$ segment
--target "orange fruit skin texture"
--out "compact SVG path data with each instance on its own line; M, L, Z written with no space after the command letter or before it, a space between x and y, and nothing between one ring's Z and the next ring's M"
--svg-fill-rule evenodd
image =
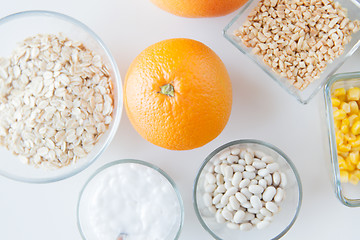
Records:
M246 3L248 0L150 0L160 8L175 15L192 18L209 17L214 17L223 16L228 14L236 10Z
M130 121L139 134L148 141L163 148L174 150L190 150L204 145L212 140L222 132L230 116L232 103L232 90L230 78L223 62L213 51L201 42L189 39L178 38L161 41L147 48L136 57L130 66L125 79L124 90L125 108ZM174 97L159 93L160 87L169 83L173 84L175 93Z

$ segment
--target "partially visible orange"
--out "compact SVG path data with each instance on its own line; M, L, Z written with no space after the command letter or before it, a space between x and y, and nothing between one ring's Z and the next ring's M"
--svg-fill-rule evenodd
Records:
M124 90L125 106L127 114L132 124L139 134L150 142L161 147L174 150L188 150L202 146L211 141L221 133L227 123L231 112L232 100L232 91L231 82L227 71L221 59L208 47L200 42L189 39L178 38L161 41L147 48L137 56L130 66L125 79Z
M214 17L223 16L228 14L236 10L246 3L248 0L151 0L153 3L162 9L175 15L186 17L194 18L207 17Z

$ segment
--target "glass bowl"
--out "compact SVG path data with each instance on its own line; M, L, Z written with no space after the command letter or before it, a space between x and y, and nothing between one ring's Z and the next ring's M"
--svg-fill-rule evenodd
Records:
M325 118L327 129L326 133L327 135L328 142L329 147L325 148L330 150L330 161L327 161L333 186L337 197L340 201L343 204L350 207L360 207L360 186L349 183L341 183L340 178L340 172L338 158L337 146L336 139L334 122L333 117L333 110L332 106L331 95L335 89L342 88L348 89L351 87L360 87L360 72L352 72L350 73L342 73L333 75L325 86L323 91L324 101L324 109L326 120Z
M14 14L0 19L0 52L0 56L5 57L9 57L14 49L16 48L17 44L28 37L43 33L48 34L55 34L62 33L71 40L77 40L82 42L86 47L100 55L105 64L108 68L111 78L113 87L114 103L113 118L109 127L97 143L94 148L85 158L80 159L75 163L59 169L49 170L41 168L37 168L23 163L3 147L0 147L0 174L11 179L24 182L39 183L47 183L61 180L72 176L82 171L95 161L106 148L114 136L119 124L122 111L122 91L121 78L115 61L110 52L99 37L90 29L82 23L77 20L65 15L59 13L46 11L27 11Z
M331 63L327 65L327 66L318 79L315 80L302 90L296 88L285 78L274 72L270 67L265 64L260 57L252 52L252 48L246 47L239 38L234 36L234 31L238 29L246 20L251 11L255 8L260 0L249 0L241 9L240 11L223 30L224 37L228 40L238 49L253 60L261 69L290 94L303 104L308 103L325 84L329 77L334 74L339 67L344 63L346 59L352 55L360 45L360 31L353 33L351 42L345 45L344 53L338 57ZM335 2L341 3L341 6L347 9L347 15L350 20L360 19L360 4L355 0L340 0Z
M179 191L173 180L161 169L149 163L143 161L130 159L125 159L109 163L98 169L88 180L81 191L78 202L77 209L78 228L83 239L92 240L99 239L103 240L107 239L112 240L117 238L119 234L122 234L130 239L178 239L183 225L184 217L184 211L183 202ZM143 232L139 226L133 226L140 222L145 229L148 229ZM154 216L159 216L163 217L162 223ZM111 216L110 220L104 215L105 212ZM165 231L157 235L156 230ZM93 226L98 226L103 227L99 230ZM106 190L101 184L109 186ZM168 236L158 236L162 234L168 234ZM166 207L163 207L164 204L170 204ZM101 231L105 231L102 236Z
M257 140L247 139L230 142L221 146L208 155L198 171L194 184L193 193L193 202L196 214L203 228L210 233L212 237L218 240L253 239L261 240L262 239L278 239L288 232L294 223L300 210L302 199L302 187L299 175L294 165L288 157L280 150L271 144ZM210 211L206 206L203 197L205 192L204 185L205 177L208 169L214 166L214 162L225 152L235 148L246 149L250 148L254 151L260 151L273 158L280 166L279 170L285 174L287 178L287 185L284 187L285 195L284 199L281 203L279 212L273 215L273 221L266 228L260 229L255 228L248 231L242 231L239 229L230 229L226 223L217 223L215 213Z

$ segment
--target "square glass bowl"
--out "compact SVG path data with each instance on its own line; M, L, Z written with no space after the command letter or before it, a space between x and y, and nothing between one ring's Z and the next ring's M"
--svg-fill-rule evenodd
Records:
M331 63L329 63L318 79L315 80L302 90L295 88L286 78L282 77L271 69L270 67L266 65L260 57L252 52L252 48L246 47L242 42L240 38L234 35L234 31L239 29L247 19L247 18L251 11L256 7L260 0L249 0L240 10L240 11L223 30L224 37L243 53L250 57L253 61L285 90L303 104L307 104L326 83L330 76L334 74L339 67L344 63L347 58L353 54L360 45L360 30L352 35L352 41L345 45L344 53L338 57ZM339 0L338 2L343 8L347 9L347 17L352 21L357 19L360 20L360 3L355 0Z
M345 73L333 75L329 80L325 86L323 91L324 97L325 106L324 107L326 118L327 133L330 153L330 161L327 161L333 186L337 197L340 201L343 204L350 207L360 207L360 184L354 185L350 183L341 183L340 178L340 172L338 159L337 154L338 154L333 116L333 111L331 98L331 94L335 89L342 88L348 89L352 87L360 87L360 72L355 72L351 73Z

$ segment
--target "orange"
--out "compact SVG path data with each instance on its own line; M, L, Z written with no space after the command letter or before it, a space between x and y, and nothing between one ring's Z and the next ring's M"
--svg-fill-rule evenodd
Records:
M198 18L201 17L212 17L223 16L232 12L236 10L242 6L248 0L151 0L153 3L162 9L173 14L184 17Z
M161 147L173 150L188 150L202 146L217 137L223 130L230 116L232 101L232 91L231 82L227 71L221 59L208 47L200 42L189 39L178 38L161 41L147 48L136 57L130 66L125 79L124 90L124 99L126 111L130 121L139 134L148 141Z

